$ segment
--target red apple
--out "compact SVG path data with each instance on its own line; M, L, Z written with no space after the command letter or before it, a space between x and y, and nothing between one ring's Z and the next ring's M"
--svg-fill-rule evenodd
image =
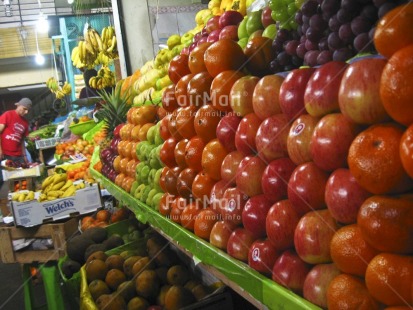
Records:
M321 169L312 162L308 162L297 166L290 177L287 190L288 196L294 210L301 216L310 211L326 208L324 196L325 188L329 175L329 174Z
M328 264L318 264L313 267L307 275L304 282L303 291L303 297L312 303L324 309L328 309L327 300L327 289L329 284L333 278L341 273L340 271L334 263Z
M259 80L256 76L249 75L239 78L233 85L230 91L229 98L229 102L232 109L234 113L238 116L242 117L250 113L254 113L252 103L254 90Z
M262 189L264 194L270 201L274 203L282 199L287 198L287 192L288 182L290 178L292 173L297 166L292 162L290 158L286 157L284 158L280 158L273 161L266 167L263 173L261 181Z
M255 138L255 142L258 154L264 161L268 163L275 159L284 157L288 156L287 145L287 139L289 132L289 124L287 119L284 114L276 114L266 119L261 123L259 127Z
M207 36L203 36L196 42L196 46L198 46L202 44L203 43L207 42L208 36L206 35Z
M306 162L312 161L310 150L310 143L313 132L319 120L319 118L314 117L308 114L304 114L299 117L292 123L287 140L287 148L288 154L291 160L297 165L302 164Z
M180 55L189 56L189 46L184 47L181 51L180 54Z
M255 140L256 135L259 127L262 121L257 117L255 113L250 113L243 117L238 126L235 136L235 143L236 149L246 156L255 154L257 152Z
M283 251L294 246L294 235L295 229L300 219L299 215L293 209L289 200L285 199L278 202L271 206L266 218L266 230L268 238L274 246L277 251Z
M247 263L248 261L248 257L249 249L252 244L256 239L254 235L247 230L243 228L236 228L231 234L228 240L227 247L227 252L230 256Z
M237 187L241 192L250 197L257 195L262 194L262 188L261 183L262 175L267 165L258 157L254 156L246 156L240 163L236 175L236 183Z
M239 164L244 157L239 151L234 151L228 154L227 154L223 161L221 165L221 179L231 184L231 185L235 185L235 182L236 172L238 168Z
M269 240L256 240L251 246L249 250L248 259L248 265L255 270L269 277L272 275L273 266L275 262L279 255L279 254Z
M237 188L229 187L231 188L226 189L221 200L221 206L220 213L224 221L230 223L235 226L242 224L242 212L246 203L249 197L245 195Z
M347 157L350 146L354 139L361 130L361 126L349 120L342 113L332 113L324 116L317 124L313 132L310 143L310 151L312 159L317 166L326 171L332 171L339 168L347 167Z
M213 226L210 234L210 238L209 242L214 246L224 251L226 251L227 247L227 243L230 236L236 226L232 224L229 222L222 221L218 221Z
M306 88L308 82L315 70L314 68L302 68L293 70L287 75L284 81L281 86L279 94L279 102L282 112L284 113L288 120L294 120L301 115L308 113L304 107L304 95Z
M347 66L346 62L338 61L330 61L319 67L312 75L307 84L304 95L304 102L306 111L311 115L318 117L320 117L333 112L339 111L338 95L342 77Z
M262 238L266 236L266 226L265 226L267 214L272 205L271 201L268 200L263 194L249 198L244 207L242 213L242 223L245 229L246 229L252 233L258 238Z
M170 61L168 69L168 73L169 77L174 84L176 84L182 77L191 73L188 66L188 61L189 49L188 51L188 55L182 54L176 56Z
M215 15L208 19L205 26L206 31L208 34L215 30L220 29L219 22L220 17L219 15Z
M216 131L216 135L218 139L224 146L228 152L236 151L235 141L235 137L238 126L241 121L241 118L232 113L230 113L222 117L217 126Z
M263 8L261 14L261 22L264 28L268 27L270 24L274 24L276 23L274 19L272 17L272 11L270 7L268 6L267 6Z
M228 39L236 41L238 41L238 25L228 25L221 29L219 36L219 40L224 39Z
M330 242L336 230L338 230L339 226L336 221L331 215L328 209L320 210L308 212L301 218L296 227L294 234L294 243L297 253L303 261L312 264L328 263L332 262L330 251Z
M243 20L243 16L240 12L232 10L228 10L221 14L221 15L219 19L219 25L221 29L229 25L237 25Z
M279 96L280 88L284 80L284 78L279 75L268 75L261 78L256 85L254 89L253 97L252 101L252 105L254 113L262 120L276 114L282 113L279 101Z
M221 180L217 182L216 182L212 188L211 191L209 199L209 203L214 211L218 213L222 213L221 212L222 207L223 209L224 203L222 200L225 190L229 188L231 186L230 185L227 181Z
M360 186L348 168L339 168L331 173L326 185L325 192L325 200L328 208L333 218L335 218L339 223L349 224L356 223L358 211L362 204L371 194Z
M221 29L216 29L209 33L208 37L207 38L207 42L211 42L211 43L215 42L219 40L219 36L221 31Z
M380 82L383 69L387 62L385 58L365 58L352 62L347 68L341 82L339 92L339 104L341 112L348 118L356 123L363 124L371 124L388 121L390 118L383 106L380 95Z
M298 294L302 294L304 282L306 277L308 273L311 269L311 265L306 263L299 257L295 251L290 249L285 251L279 256L275 262L273 267L272 280Z
M174 152L176 145L178 142L176 139L171 137L164 142L160 150L160 154L159 155L160 159L164 165L172 169L173 167L177 166L177 164L174 156Z

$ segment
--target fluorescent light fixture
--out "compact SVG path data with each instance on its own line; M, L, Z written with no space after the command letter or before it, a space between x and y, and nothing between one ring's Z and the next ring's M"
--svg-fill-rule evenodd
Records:
M46 87L46 84L33 84L32 85L18 86L6 88L9 90L7 91L17 91L31 89L42 88Z
M39 18L37 22L37 30L42 33L44 33L48 32L49 28L49 24L47 18L47 16L42 13L44 12L40 12L39 14Z

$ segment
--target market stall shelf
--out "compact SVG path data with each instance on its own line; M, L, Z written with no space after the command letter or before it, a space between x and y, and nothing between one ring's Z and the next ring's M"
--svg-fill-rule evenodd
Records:
M150 224L154 228L165 236L168 240L191 254L193 260L206 266L213 272L226 284L239 294L259 308L267 307L269 309L283 309L287 308L296 309L319 309L318 307L281 286L250 268L244 263L235 259L196 236L191 232L172 222L153 209L144 204L130 195L103 176L95 170L91 169L93 177L104 185L107 190L117 199L130 208L135 214L139 221Z

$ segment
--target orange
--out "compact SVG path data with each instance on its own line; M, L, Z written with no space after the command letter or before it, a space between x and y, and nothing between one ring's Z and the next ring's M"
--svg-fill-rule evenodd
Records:
M366 285L371 295L379 301L387 305L392 306L400 305L401 306L413 305L413 300L411 294L411 289L413 281L413 256L405 256L387 253L381 253L372 259L367 268L365 277Z
M210 92L212 106L216 109L223 112L231 112L232 110L230 103L229 97L231 89L233 85L237 80L246 75L239 71L232 70L228 70L220 73L213 79Z
M238 43L230 39L223 39L215 42L210 46L206 50L204 54L204 60L205 66L208 72L214 77L220 73L227 70L240 70L245 64L246 58L242 49L238 44Z
M413 79L413 42L412 44L394 53L385 66L381 75L380 90L380 94L384 108L389 115L396 121L406 126L408 126L413 123L413 106L412 102L413 94L413 87L411 87L411 82ZM409 5L413 8L413 4Z
M190 105L199 107L205 104L210 101L210 89L213 79L213 77L206 71L202 71L204 72L197 73L189 82L187 86L187 94Z
M402 192L412 187L411 181L403 168L399 153L399 148L400 142L403 132L403 128L397 124L393 123L387 123L383 124L376 124L369 127L356 136L349 148L348 161L349 168L351 173L362 187L373 194L380 194Z
M194 48L189 55L188 62L188 66L192 74L193 73L199 73L207 70L204 61L204 54L207 48L211 45L212 45L212 42L204 42Z
M202 155L205 144L202 139L198 136L194 136L196 137L191 138L187 144L185 150L185 160L188 167L193 169L197 171L201 171L202 169Z
M213 179L217 181L221 179L221 166L223 161L227 154L227 152L223 144L217 139L213 139L206 145L202 153L202 167L205 172Z
M189 100L187 90L189 81L196 75L191 73L184 76L176 83L175 88L175 97L177 101L178 106L183 107L189 106Z
M196 112L194 120L194 126L196 134L206 143L215 138L216 138L216 129L218 124L222 117L221 112L216 110L210 105L204 105Z
M355 309L360 310L372 310L379 309L379 305L370 294L363 280L357 277L347 274L340 274L331 280L327 290L327 302L329 310Z
M413 32L406 30L411 29L413 22L413 4L412 2L399 6L390 11L381 18L377 24L374 36L374 44L377 51L385 57L390 58L395 52L408 45L413 44Z
M202 205L198 202L189 202L191 203L187 204L180 215L180 222L183 227L191 231L195 230L194 229L195 218L196 218L198 214L202 209Z
M200 211L195 219L194 224L194 233L199 237L206 240L209 240L210 234L212 229L214 225L219 219L219 215L211 209L208 208Z
M110 219L111 213L107 210L99 210L96 214L96 220L100 221L104 221L108 222Z
M356 224L352 224L343 227L336 231L330 243L330 251L332 259L341 272L363 277L365 273L368 264L373 257L379 253L379 252L368 244L362 237L361 231Z
M413 196L410 194L398 196L373 196L365 200L358 211L357 222L364 240L379 251L403 254L409 254L413 253L413 227L412 223L413 215Z
M403 167L407 173L412 179L413 177L413 124L412 123L406 130L403 134L403 135L400 142L400 150L399 150L402 163Z
M192 193L194 197L195 198L200 199L203 203L207 204L210 196L211 191L216 182L215 180L210 177L207 173L203 172L199 172L193 181L192 186Z
M120 164L120 172L126 175L126 171L128 162L129 162L129 158L125 157L121 159Z
M135 125L132 129L130 135L131 140L134 141L139 141L139 133L141 126L142 125Z
M191 105L183 108L178 111L176 115L176 128L179 134L184 138L189 139L196 135L196 134L194 126L194 122L195 114L197 109L195 106Z

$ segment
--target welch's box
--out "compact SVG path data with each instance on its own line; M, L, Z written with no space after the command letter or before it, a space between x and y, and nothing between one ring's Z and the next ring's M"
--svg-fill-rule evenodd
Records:
M100 190L98 184L93 184L82 189L76 190L75 195L70 197L60 198L55 200L39 202L37 199L29 201L21 202L12 201L12 209L15 226L30 227L68 218L97 211L98 209L102 208L102 204Z

